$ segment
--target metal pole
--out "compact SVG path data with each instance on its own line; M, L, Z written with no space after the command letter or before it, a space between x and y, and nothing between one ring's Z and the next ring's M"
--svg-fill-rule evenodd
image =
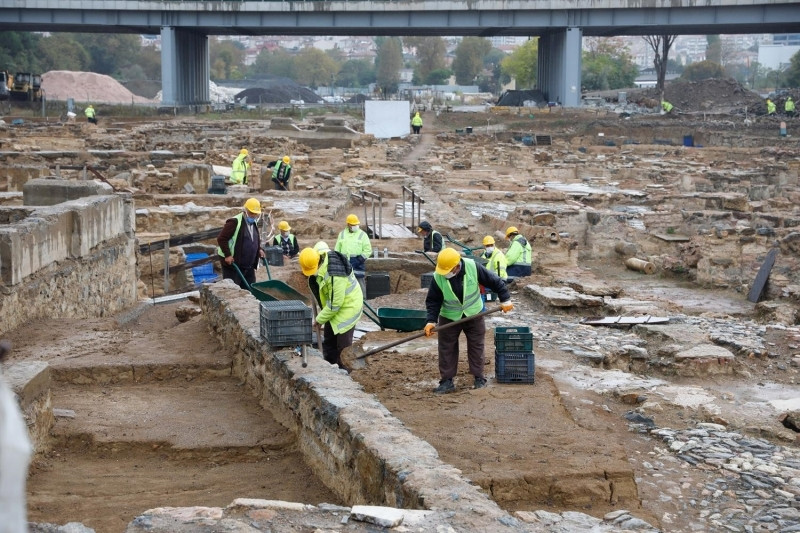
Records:
M383 238L382 216L382 198L379 194L378 198L379 206L379 221L381 238Z
M164 292L166 295L169 291L169 269L170 271L169 264L169 240L166 239L164 249L164 260L165 264L164 269Z
M373 235L378 235L377 226L375 207L375 199L371 198L372 215L373 227ZM378 236L378 238L382 238L382 236Z

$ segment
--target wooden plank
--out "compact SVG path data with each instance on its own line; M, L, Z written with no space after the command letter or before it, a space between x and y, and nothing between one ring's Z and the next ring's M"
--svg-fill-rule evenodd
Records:
M672 242L690 242L690 237L684 235L672 234L663 234L657 233L659 234L653 234L655 237L665 241Z
M155 241L147 244L140 245L139 250L140 254L144 255L154 251L163 249L168 242L168 246L181 246L215 238L221 232L222 228L220 227L191 234L173 237L166 240Z
M757 303L759 300L766 285L778 252L778 248L772 248L768 253L757 274L753 284L747 296L747 300L753 303Z

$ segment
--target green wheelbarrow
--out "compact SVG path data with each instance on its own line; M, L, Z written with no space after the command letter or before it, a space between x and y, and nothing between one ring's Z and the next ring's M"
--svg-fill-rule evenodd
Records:
M266 267L269 280L250 284L246 280L238 266L234 262L232 265L239 275L248 290L260 301L295 300L299 300L309 306L309 298L300 293L289 285L282 281L276 280L272 280L268 264L264 258L261 259Z
M389 329L404 332L418 331L424 329L426 322L427 314L424 310L381 307L376 310L364 301L364 315L377 324L383 330Z

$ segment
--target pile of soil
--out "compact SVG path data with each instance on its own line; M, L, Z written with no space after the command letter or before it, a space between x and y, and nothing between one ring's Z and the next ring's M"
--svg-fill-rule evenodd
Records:
M734 79L726 79L709 79L695 82L678 79L666 84L664 98L675 106L679 111L684 112L713 111L743 114L746 108L749 113L766 113L764 100L760 95L747 89ZM654 100L658 102L660 95L654 87L641 92L627 99L646 106L646 100Z
M65 100L72 98L81 102L116 104L152 103L152 100L136 95L110 76L90 72L68 71L50 71L42 75L42 87L48 100Z
M244 90L236 94L234 98L234 102L245 102L249 104L270 103L289 103L293 100L301 100L307 103L319 103L323 101L316 93L309 89L292 82L280 84L272 84L266 87L252 87Z
M496 104L498 106L523 106L525 101L533 101L538 104L543 103L547 103L547 100L540 90L508 90L501 95Z

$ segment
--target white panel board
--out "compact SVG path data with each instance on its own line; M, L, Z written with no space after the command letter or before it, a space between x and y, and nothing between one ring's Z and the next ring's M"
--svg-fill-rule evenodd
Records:
M380 139L395 137L401 137L409 135L411 130L410 125L410 103L407 101L368 101L365 101L365 134L371 134Z

